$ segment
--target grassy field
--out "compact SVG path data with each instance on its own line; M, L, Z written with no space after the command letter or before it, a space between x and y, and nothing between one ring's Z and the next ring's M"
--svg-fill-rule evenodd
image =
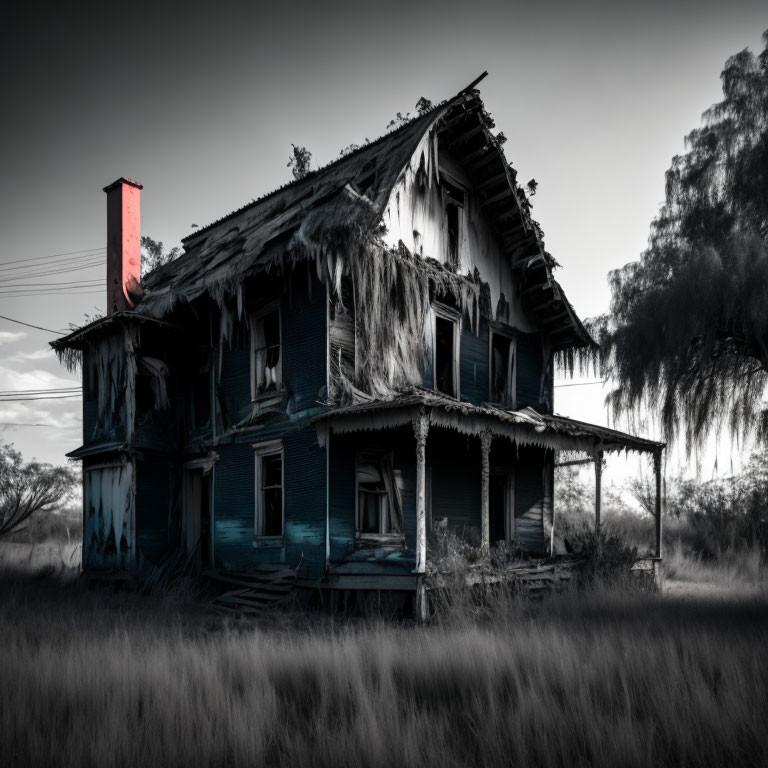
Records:
M768 605L758 584L729 580L731 595L749 593L741 599L691 600L604 592L555 598L537 604L503 600L481 616L448 617L424 627L373 621L340 621L299 614L275 614L259 620L223 618L183 596L147 597L88 588L70 578L70 553L5 543L0 550L0 765L93 766L442 766L681 766L766 765L768 751Z

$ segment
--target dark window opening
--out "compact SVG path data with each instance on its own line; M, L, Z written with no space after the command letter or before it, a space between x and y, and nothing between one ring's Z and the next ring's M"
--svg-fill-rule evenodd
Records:
M264 455L261 459L261 535L269 537L281 536L283 532L283 503L282 454Z
M255 390L255 394L281 389L282 385L280 327L280 311L276 309L256 319L253 324L253 342Z
M447 260L450 265L458 268L459 262L460 218L460 211L464 206L464 191L444 180L443 179L443 194L445 202L446 221L447 231Z
M448 262L453 266L458 266L459 221L458 208L455 204L449 204L446 208L448 239Z
M498 334L493 334L491 344L491 401L497 403L510 404L511 339Z
M456 397L455 374L455 322L436 315L435 322L435 350L434 357L435 379L435 389L452 397Z

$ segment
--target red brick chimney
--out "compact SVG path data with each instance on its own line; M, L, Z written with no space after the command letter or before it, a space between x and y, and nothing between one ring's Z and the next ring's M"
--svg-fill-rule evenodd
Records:
M139 292L141 273L140 228L140 191L143 187L138 182L122 177L103 189L107 196L107 314L110 315L117 311L134 308L134 302L131 297Z

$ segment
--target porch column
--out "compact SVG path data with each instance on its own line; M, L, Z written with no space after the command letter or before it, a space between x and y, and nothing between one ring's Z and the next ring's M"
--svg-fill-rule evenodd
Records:
M661 470L662 450L656 450L653 455L655 484L655 556L660 559L662 555L662 475Z
M426 569L426 530L425 459L426 443L429 427L428 416L422 410L413 420L413 425L416 442L416 553L415 572L422 575Z
M481 547L484 552L488 552L490 547L489 503L489 484L490 464L489 457L492 439L492 435L489 430L485 430L480 433L481 447Z
M598 536L600 532L601 516L601 495L602 471L603 451L597 451L595 454L595 532Z

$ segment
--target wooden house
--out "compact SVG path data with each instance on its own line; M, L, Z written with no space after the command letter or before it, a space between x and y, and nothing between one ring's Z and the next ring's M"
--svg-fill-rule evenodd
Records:
M108 187L108 314L52 343L66 364L82 366L84 444L69 455L83 461L84 495L83 566L88 572L132 574L180 549L217 573L244 574L294 568L300 585L333 589L382 589L418 593L428 569L430 529L435 524L473 534L486 552L501 539L535 555L550 553L553 534L553 474L557 455L583 454L600 466L604 451L649 451L659 465L663 444L553 415L553 364L594 344L553 275L554 264L477 91L470 88L370 143L187 236L182 257L140 278L138 183L123 178Z

